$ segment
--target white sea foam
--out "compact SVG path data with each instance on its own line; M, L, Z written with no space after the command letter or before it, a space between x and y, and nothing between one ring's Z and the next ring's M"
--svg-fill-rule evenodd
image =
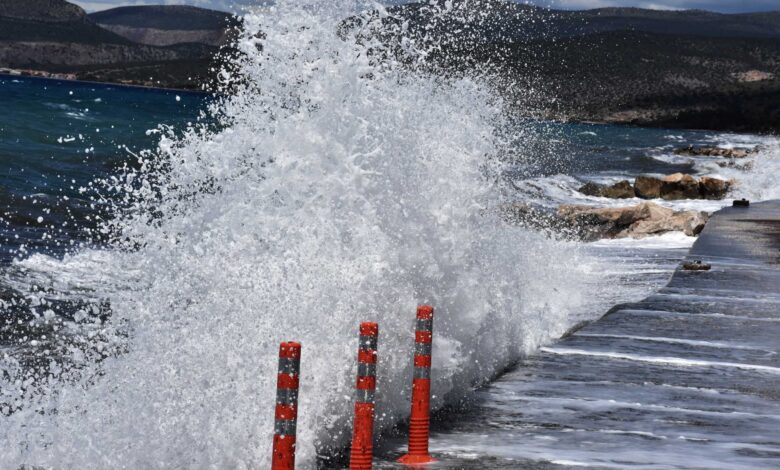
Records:
M728 175L737 178L739 182L735 194L736 197L744 197L754 201L776 199L780 198L780 162L780 143L776 139L772 141L767 142L759 154L752 158L754 162L752 169L742 175L731 173Z
M739 349L748 350L765 351L764 349L738 344L725 342L711 341L693 340L681 338L655 337L614 334L595 334L578 332L575 336L582 337L621 339L625 339L641 341L666 343L673 344L679 344L717 348L730 349Z
M338 37L338 25L353 2L330 2L327 10L316 2L283 2L247 18L235 93L215 106L222 130L194 128L179 140L164 136L156 153L139 157L139 168L112 182L127 206L107 230L120 234L111 250L84 250L59 261L36 255L15 266L43 289L75 289L111 304L112 316L90 333L107 340L110 356L96 365L74 348L70 360L82 360L80 373L64 379L37 377L38 388L27 382L2 383L20 410L0 419L0 461L12 467L25 464L71 468L265 468L269 466L278 341L293 339L303 342L298 444L299 464L310 468L317 452L344 445L348 432L358 321L380 321L379 426L386 427L407 415L414 306L425 302L436 306L433 376L436 407L495 374L521 355L562 334L569 325L568 313L598 292L592 281L586 291L582 278L593 277L593 261L578 253L575 245L557 242L498 220L491 209L502 202L497 158L503 150L497 131L507 124L500 100L473 78L443 79L389 62L375 63L383 44ZM406 59L423 61L426 53L404 40ZM20 372L11 359L0 364L14 374Z
M611 248L622 247L636 249L677 249L690 248L697 238L689 236L682 232L668 232L660 235L638 239L629 238L613 239L604 239L593 242L591 246L598 247Z
M642 362L669 365L679 367L701 367L732 368L762 372L776 375L780 375L780 368L753 364L715 361L708 361L675 357L648 356L604 351L599 351L581 350L572 348L550 347L542 347L541 351L548 353L560 355L579 355Z

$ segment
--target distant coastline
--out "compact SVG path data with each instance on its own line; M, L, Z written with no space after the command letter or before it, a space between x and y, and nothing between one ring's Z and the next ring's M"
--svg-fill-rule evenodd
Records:
M61 82L67 82L79 85L95 85L105 87L116 87L142 89L151 91L172 92L181 94L204 95L214 95L212 91L186 88L181 88L142 84L103 81L87 80L80 79L71 74L48 73L44 71L26 70L16 70L4 68L0 68L0 80L5 79L20 79L39 80Z

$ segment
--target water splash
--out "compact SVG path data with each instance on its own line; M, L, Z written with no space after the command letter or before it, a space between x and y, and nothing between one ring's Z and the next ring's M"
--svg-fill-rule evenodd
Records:
M358 321L375 319L381 323L378 422L385 428L407 415L414 306L425 302L437 306L433 372L435 406L458 398L465 390L490 378L522 355L566 331L569 312L585 299L584 282L592 263L572 246L504 223L493 210L503 202L502 163L509 148L503 136L508 125L503 103L481 77L436 75L424 62L431 45L403 37L390 48L370 28L382 28L389 13L378 5L368 5L380 14L361 14L360 29L344 29L344 15L363 11L351 1L323 7L314 2L283 2L246 16L239 57L222 79L231 94L212 109L219 128L193 127L180 139L163 134L157 152L139 155L137 167L110 181L106 190L121 195L116 219L102 228L116 240L108 250L83 250L58 261L38 254L16 264L45 291L83 292L110 305L110 317L88 313L62 322L73 337L90 339L89 347L71 346L60 352L73 366L64 374L56 361L36 380L4 382L1 388L19 406L2 420L0 462L69 468L255 468L269 464L277 343L291 338L303 342L298 451L301 463L312 466L317 453L328 453L347 443ZM7 378L24 376L9 353L2 365ZM450 2L442 2L440 15L450 14Z

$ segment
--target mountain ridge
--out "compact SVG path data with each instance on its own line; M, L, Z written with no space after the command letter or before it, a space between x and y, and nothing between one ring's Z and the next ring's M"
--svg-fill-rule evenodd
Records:
M418 40L440 42L429 60L443 75L493 69L500 78L497 86L520 114L552 119L768 132L780 132L780 39L780 12L726 14L695 10L665 11L630 8L608 8L574 11L554 10L502 0L447 1L451 12L442 16L445 0L389 6L386 23L406 24L402 31ZM201 88L218 66L213 57L233 39L241 21L227 13L186 6L127 6L90 14L64 0L0 0L0 67L64 73L83 79L182 88ZM500 81L520 83L536 92L529 99L515 87L503 87Z
M86 11L77 5L68 2L64 0L25 0L23 3L18 0L0 0L0 16L17 19L30 20L45 22L60 22L75 21L83 19L87 16Z
M147 6L127 6L114 8L89 14L89 18L103 28L134 42L156 46L166 46L185 43L200 43L218 47L228 43L236 36L232 33L241 23L233 14L186 5L149 5Z
M133 27L144 27L167 30L194 30L215 29L233 25L235 16L230 13L206 9L188 5L146 5L142 6L123 6L91 13L87 16L98 24L116 24Z
M495 86L520 114L556 120L603 122L652 126L699 128L753 132L780 132L780 12L757 15L686 12L662 12L638 9L615 9L592 11L565 11L523 6L498 0L477 0L468 2L455 2L450 10L442 10L438 5L416 3L389 8L391 14L384 20L390 30L402 30L418 44L433 43L437 45L428 56L433 68L443 74L460 74L475 70L491 75ZM644 21L649 17L671 17L673 21ZM615 12L629 20L614 20ZM449 31L463 31L453 38Z
M160 21L170 21L172 15L178 15L181 23L186 23L193 18L201 18L200 22L189 23L205 29L187 31L146 28L136 29L106 28L94 19L117 18L117 11L109 11L102 14L88 14L80 7L64 0L0 0L0 68L43 76L51 75L88 80L181 88L200 88L208 82L219 48L230 42L230 31L236 24L229 21L230 14L194 7L131 7L127 10L117 9L121 13L134 13L137 20L145 16L153 19L152 24L161 25Z

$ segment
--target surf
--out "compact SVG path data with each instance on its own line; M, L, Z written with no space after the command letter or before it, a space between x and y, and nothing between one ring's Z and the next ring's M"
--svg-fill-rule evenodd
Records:
M15 267L41 285L38 302L57 291L80 292L110 307L110 315L98 315L88 309L65 324L74 345L64 349L43 368L23 371L5 354L3 392L12 398L14 411L1 418L2 462L74 468L255 468L270 463L276 350L279 341L293 339L303 342L298 440L298 461L310 467L318 455L334 454L348 442L357 326L361 320L380 321L377 416L380 429L388 429L408 414L414 308L423 302L437 306L433 369L433 406L440 407L492 378L519 358L564 333L570 325L569 314L594 294L592 279L599 265L574 243L555 240L500 220L497 209L507 201L505 129L510 126L505 104L481 75L440 76L425 64L429 46L401 36L403 63L390 56L378 61L385 44L365 30L382 27L388 14L379 4L344 2L285 2L247 14L236 60L221 75L227 95L210 107L211 125L192 125L181 137L162 130L157 150L138 154L136 163L100 186L115 215L96 229L111 242L104 248L83 248L58 259L38 254L16 261ZM345 34L342 21L350 15L361 19L362 29ZM521 135L530 142L545 137L528 130ZM452 14L445 3L438 14Z

